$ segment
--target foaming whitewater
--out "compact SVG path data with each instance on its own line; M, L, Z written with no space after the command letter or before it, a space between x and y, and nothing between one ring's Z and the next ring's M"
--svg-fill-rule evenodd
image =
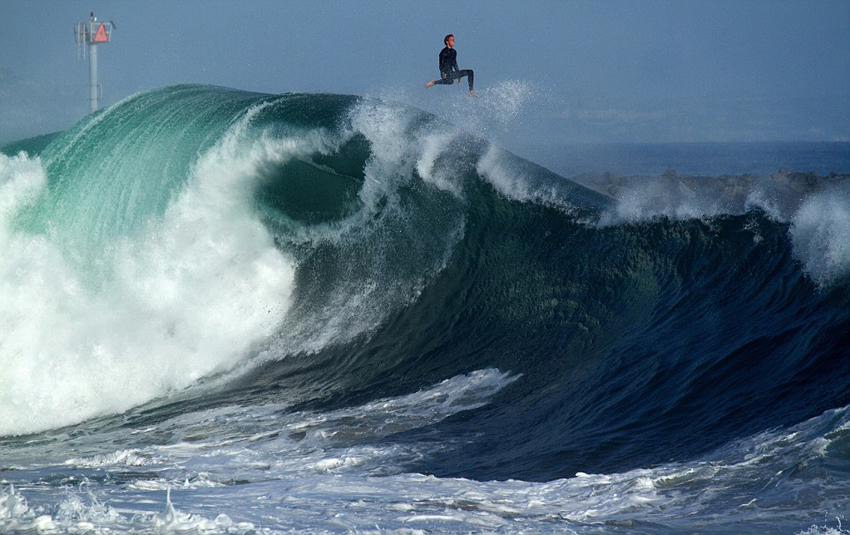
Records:
M28 433L74 423L96 416L115 413L187 386L216 370L227 369L244 357L250 347L273 333L288 308L294 275L293 261L274 247L271 235L252 213L250 203L251 181L260 163L287 159L298 153L300 141L282 140L275 142L245 139L245 126L250 114L217 145L211 148L190 170L186 189L167 207L161 219L149 221L135 234L101 242L97 253L71 248L63 240L65 230L32 235L4 220L4 251L0 269L4 284L3 324L9 326L3 340L4 388L0 400L0 434ZM4 185L10 192L6 214L30 200L47 184L41 162L21 156L3 159L4 168L20 168ZM83 270L95 263L100 279L93 282ZM59 226L67 222L60 219L49 222Z
M17 142L0 160L0 531L7 533L493 533L844 533L849 496L850 296L848 292L850 197L845 178L780 173L770 177L562 177L495 145L485 135L521 119L533 87L518 81L496 84L473 101L447 96L443 119L389 99L333 95L269 95L203 86L178 86L135 95L55 136Z
M611 195L617 201L600 217L599 224L606 225L647 222L664 218L677 220L704 219L733 215L741 215L758 211L771 220L790 223L789 233L795 254L810 277L824 287L850 273L850 251L846 237L850 231L850 190L845 179L838 177L815 177L811 175L780 173L770 177L755 177L751 176L714 178L679 177L674 174L662 177L584 177L582 183Z
M850 190L846 184L841 187L833 187L806 198L793 217L791 233L798 256L802 259L809 273L822 284L827 284L836 279L850 273L850 232Z

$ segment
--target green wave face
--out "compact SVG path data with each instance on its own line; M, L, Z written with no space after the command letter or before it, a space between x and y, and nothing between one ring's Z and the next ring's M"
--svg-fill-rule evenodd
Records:
M6 153L22 150L40 154L50 184L37 203L18 213L17 225L32 233L48 233L84 258L97 251L114 238L134 234L149 220L160 217L192 175L192 167L198 157L216 144L251 108L262 108L251 120L250 128L254 135L266 134L275 137L321 131L329 138L325 150L284 162L270 161L257 170L262 176L258 183L261 205L283 211L294 219L314 223L350 215L364 176L364 168L374 143L358 132L345 131L348 111L360 99L335 95L292 95L274 96L207 86L177 86L130 97L110 108L88 117L66 132L45 136L3 147ZM411 115L403 131L395 132L400 138L435 122L433 118L406 108L403 113ZM573 197L585 204L603 204L602 197L574 186ZM525 174L544 174L543 168L525 169ZM537 167L516 158L514 165ZM466 140L460 152L474 144ZM379 117L366 117L364 121L386 119Z
M219 89L187 86L166 89L131 97L83 121L51 142L40 154L49 179L48 188L36 204L20 215L17 223L29 232L48 232L81 257L88 257L114 238L134 234L149 218L161 216L170 200L186 183L191 166L200 153L212 146L247 108L262 100L263 96Z

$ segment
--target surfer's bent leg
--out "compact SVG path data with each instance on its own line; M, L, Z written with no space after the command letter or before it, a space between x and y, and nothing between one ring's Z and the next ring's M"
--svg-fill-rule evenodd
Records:
M463 69L465 70L456 71L449 73L443 73L441 79L433 81L435 85L450 85L464 77L468 77L469 90L474 91L474 72L470 69Z
M455 76L459 79L464 76L468 76L469 91L474 91L474 74L473 70L469 69L465 69L457 72Z

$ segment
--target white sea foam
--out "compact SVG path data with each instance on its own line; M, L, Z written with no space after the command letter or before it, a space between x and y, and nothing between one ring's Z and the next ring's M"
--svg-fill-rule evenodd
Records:
M734 177L694 179L675 177L612 179L610 183L588 179L587 184L614 197L616 201L611 208L602 213L599 222L601 226L648 222L661 218L676 220L703 219L726 215L740 215L756 209L774 221L790 223L789 233L795 254L813 280L824 286L850 273L850 243L846 238L850 233L850 186L827 179L808 183L791 175L778 175L770 178ZM517 195L523 195L522 189L503 179L504 189L520 191ZM756 230L754 239L758 243L761 237Z
M107 454L99 454L85 458L74 458L66 460L63 464L80 467L99 467L120 466L137 467L161 463L162 459L134 449L124 449Z
M98 261L109 275L93 287L47 236L28 234L15 228L10 218L44 187L45 175L36 159L0 157L0 244L5 252L0 259L0 294L4 295L0 318L4 331L0 347L0 435L26 433L77 422L90 417L117 412L181 388L214 371L228 368L245 357L253 345L275 332L288 310L294 277L294 263L275 247L271 237L254 213L251 196L258 165L324 150L327 137L320 132L281 139L248 137L247 130L252 114L248 114L221 142L197 160L186 189L174 200L160 220L151 222L144 233L106 245Z
M30 511L25 498L15 492L14 486L11 486L7 489L0 489L0 519L7 520L23 517Z
M815 194L806 199L792 219L792 226L790 230L796 256L801 259L808 273L819 283L824 285L837 278L850 274L850 187L835 187Z
M639 223L660 218L680 220L713 217L723 215L739 215L751 210L758 209L776 221L788 221L807 197L828 187L833 181L829 179L812 180L811 177L782 173L768 177L743 176L739 177L685 177L672 173L654 177L583 176L578 179L585 185L612 197L617 202L602 214L601 224Z
M538 86L526 80L512 79L490 82L484 88L480 84L475 98L468 96L466 78L452 86L435 88L429 91L416 90L411 92L408 87L393 87L385 88L373 94L375 99L386 103L401 102L426 110L447 121L443 126L488 139L505 132L527 117L532 103L539 102L544 93Z
M385 212L404 222L407 215L393 205L397 186L413 180L417 165L427 175L426 182L440 189L458 191L444 167L436 164L447 144L441 137L410 130L415 113L380 103L366 103L352 110L350 129L333 133L319 129L276 138L249 133L250 120L260 109L253 110L217 144L194 163L188 183L159 220L151 221L143 232L105 244L93 262L105 276L92 285L66 244L52 243L50 235L32 235L15 228L10 219L45 188L46 178L39 161L22 156L0 160L0 239L5 253L0 260L0 285L4 298L0 324L7 328L0 345L0 435L28 433L120 411L187 386L208 374L232 368L272 333L281 334L279 343L266 346L266 358L279 358L296 351L314 351L377 327L389 311L416 298L428 279L441 270L464 229L460 214L441 237L440 251L418 271L382 284L377 277L387 274L392 255L379 228L369 224L384 200L390 199ZM284 326L294 282L294 262L278 249L254 210L253 190L259 166L332 151L357 131L366 136L372 147L360 193L363 209L335 227L316 230L323 240L366 243L372 234L369 281L354 280L332 292L321 311Z
M0 529L3 533L74 534L106 534L119 532L164 534L168 533L269 535L280 532L255 526L252 522L235 521L225 514L219 514L212 520L203 515L183 512L176 508L171 500L171 488L165 489L165 503L161 512L154 513L139 511L129 514L120 511L102 502L90 492L68 492L65 498L49 513L42 508L32 509L22 495L12 487L0 490Z
M57 533L151 532L202 533L272 533L282 531L334 532L330 525L365 531L379 524L378 532L410 533L412 529L437 529L449 521L461 528L508 525L499 514L521 512L505 504L482 505L467 511L455 508L450 498L427 497L445 484L440 479L416 475L364 478L362 473L389 473L393 464L417 458L417 447L381 443L380 438L435 423L453 414L482 406L517 377L491 368L449 378L413 393L328 412L287 412L284 405L222 407L181 414L156 424L157 437L172 436L170 443L150 446L144 451L124 449L73 460L48 469L53 471L72 466L75 474L122 474L101 491L83 475L79 487L67 490L63 499L47 507L30 508L24 494L39 494L41 488L22 492L0 488L0 532L16 529L37 531L36 524ZM352 502L350 516L333 512L335 497L359 494L370 499ZM142 466L163 476L122 482L129 466L131 473ZM217 431L205 442L181 443L181 437L202 435L211 428ZM136 441L140 438L132 433L118 433L110 439ZM418 502L405 511L397 506L406 500ZM133 461L139 458L156 459L158 466ZM388 517L373 507L384 508L374 498L387 505ZM457 479L462 489L476 483ZM78 445L92 437L80 436L73 440ZM274 486L286 481L289 486L284 492ZM455 494L453 479L448 481L450 494ZM291 433L304 434L304 438L286 438ZM85 448L99 447L102 437ZM398 496L388 502L388 490Z
M622 190L617 197L617 201L612 210L603 214L601 224L615 224L621 222L639 222L661 217L676 219L689 219L713 216L732 212L732 208L718 196L713 196L703 191L694 189L683 183L671 184L667 181L655 180L646 180Z
M532 83L522 80L503 80L483 89L477 93L479 97L466 104L480 110L479 114L486 117L491 121L496 121L505 128L519 118L531 100L540 96L540 92Z
M9 218L13 216L16 210L34 201L46 183L46 175L38 158L30 159L25 153L21 153L12 157L0 154L0 224L2 224L0 238L8 238Z
M491 145L477 163L477 171L479 175L490 183L500 194L509 199L521 202L528 202L560 208L568 212L573 210L573 204L566 194L553 183L544 183L529 174L519 166L516 159L508 153L495 145Z
M766 526L784 527L787 533L842 533L841 520L831 521L846 497L846 484L822 475L831 464L843 462L843 444L847 438L849 408L830 411L790 429L768 431L727 444L703 458L610 474L578 473L573 477L544 482L508 481L482 481L385 471L409 452L380 440L370 446L337 440L333 435L356 427L355 420L375 417L357 438L364 439L369 428L377 430L372 439L380 438L381 422L426 426L453 411L483 403L507 380L496 370L483 370L467 376L458 376L421 391L326 413L283 413L268 407L268 414L253 415L263 407L232 407L181 415L173 422L161 422L161 432L174 425L192 433L190 421L194 418L200 430L221 426L221 435L231 435L229 426L253 423L272 429L275 419L291 431L311 427L313 436L288 447L270 435L255 441L240 440L217 449L201 449L184 458L183 447L172 461L174 471L186 473L187 482L172 476L151 482L109 483L108 491L121 507L82 490L72 492L56 507L31 509L22 492L0 491L0 529L11 530L10 525L33 530L37 523L59 532L71 532L83 526L97 531L236 533L287 531L324 532L338 530L392 532L409 528L448 533L468 531L597 533L614 526L646 528L646 532L690 531L696 523L705 531L758 533ZM810 527L812 510L824 510L823 524ZM218 474L213 477L190 472L205 463ZM440 445L426 442L410 446L425 453ZM179 508L165 495L170 487L179 499ZM434 418L422 420L418 416L429 413ZM209 483L223 480L226 486Z
M439 132L424 136L422 151L416 163L416 170L422 180L442 190L451 192L457 196L461 195L462 190L460 177L450 169L437 167L436 164L438 159L457 137L457 132Z
M449 205L462 196L462 180L442 158L450 151L453 131L434 133L430 126L420 125L421 113L401 105L375 100L363 100L350 110L344 127L331 138L337 145L359 133L369 142L370 153L364 165L364 181L358 190L360 208L341 221L296 229L283 239L315 246L332 245L345 275L328 280L319 299L304 304L284 324L277 339L263 354L262 360L273 360L297 353L314 353L334 344L341 344L374 331L390 313L416 300L429 281L444 268L455 246L463 236L465 223L459 200L454 210L445 210L441 218L428 218L433 230L423 237L416 221L429 208L401 198L399 190L405 187L423 187L452 196Z

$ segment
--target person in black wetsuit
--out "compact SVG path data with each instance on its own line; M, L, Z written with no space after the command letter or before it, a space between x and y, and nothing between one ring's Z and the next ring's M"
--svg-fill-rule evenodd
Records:
M453 34L448 34L444 39L445 48L443 48L439 55L439 66L441 79L429 81L426 85L427 89L437 85L450 85L459 80L465 76L468 78L469 92L470 95L475 95L474 86L474 72L470 69L459 70L457 62L457 53L454 48L455 38Z

